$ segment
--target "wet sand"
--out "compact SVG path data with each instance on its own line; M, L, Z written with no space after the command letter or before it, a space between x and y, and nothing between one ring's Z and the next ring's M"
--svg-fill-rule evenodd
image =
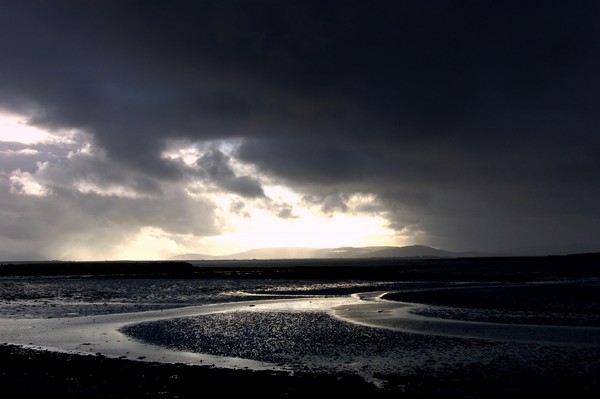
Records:
M538 284L506 282L478 281L469 283L448 281L292 282L246 281L244 292L238 284L169 281L119 280L112 285L85 280L2 280L0 294L4 295L0 323L0 341L10 344L0 346L0 381L10 393L38 394L52 392L64 397L196 397L202 393L251 394L267 397L304 397L315 394L367 395L371 397L527 397L551 394L596 397L600 391L600 328L595 325L597 298L585 297L599 282L587 279L555 281L556 304L552 306L542 294L548 290ZM24 309L35 304L35 313L27 317L5 317L19 308ZM105 302L104 314L84 309L84 303ZM500 309L515 291L519 300ZM76 295L54 293L58 288L78 291ZM188 287L175 297L170 297L177 288ZM49 313L58 317L43 317L45 305ZM216 295L215 287L230 287ZM94 291L94 299L81 294ZM583 306L574 306L584 296ZM506 311L514 317L501 318Z
M273 398L287 397L292 398L304 398L310 395L358 395L366 397L391 397L391 392L382 391L353 375L335 375L304 373L289 374L283 372L238 370L205 366L190 366L179 363L171 364L110 358L99 355L79 355L48 351L41 351L10 345L0 344L0 383L3 397L118 398L194 398L217 395L228 397L234 396Z

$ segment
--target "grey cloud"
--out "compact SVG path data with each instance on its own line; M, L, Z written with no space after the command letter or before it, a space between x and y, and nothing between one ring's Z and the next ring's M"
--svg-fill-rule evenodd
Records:
M548 245L580 248L584 242L588 249L594 248L600 226L600 190L594 181L600 181L600 174L591 148L579 148L577 154L564 153L558 149L541 148L542 144L535 146L521 146L515 149L477 147L478 151L447 145L428 143L386 151L365 147L363 152L351 153L355 162L363 165L354 170L354 164L347 163L349 170L330 173L324 165L331 161L312 162L311 155L323 151L319 143L305 140L302 145L292 142L250 142L243 145L239 152L242 159L256 164L263 173L276 176L310 194L304 197L309 203L321 205L324 211L344 211L344 196L355 192L376 194L378 213L387 217L390 226L400 232L418 234L425 243L439 247L460 250L483 248L488 250L518 248L526 242L536 246ZM286 156L266 157L270 151ZM373 162L376 153L380 156L378 162Z
M283 208L277 213L277 217L281 218L282 219L295 219L299 217L293 214L293 209L291 208Z
M325 210L344 211L342 203L334 200L353 193L375 194L394 228L423 231L425 240L455 247L510 246L522 241L598 241L599 222L598 159L600 117L595 105L600 103L599 4L587 0L575 3L505 1L492 3L432 1L371 3L347 1L220 1L151 3L118 2L101 5L85 2L4 2L0 7L0 48L4 49L0 72L0 107L32 116L32 122L51 128L76 128L90 133L107 154L106 171L93 174L99 181L134 186L136 190L153 193L165 182L186 183L186 169L160 156L170 139L201 141L234 138L245 139L235 158L256 166L260 172L322 201ZM258 179L234 174L223 154L212 151L198 163L206 178L224 190L254 199L264 195ZM78 172L91 177L88 163ZM48 180L61 181L61 176L47 175ZM6 168L18 165L5 159ZM553 228L562 223L570 229Z
M41 110L40 123L89 128L114 155L128 159L134 164L146 164L142 154L156 161L157 149L165 136L205 138L246 135L302 134L317 137L323 134L358 138L373 134L369 139L417 139L451 133L461 140L481 137L478 127L485 123L502 128L504 135L520 136L517 126L540 126L569 125L576 120L583 129L598 121L590 109L576 105L592 101L598 82L588 60L595 44L594 27L597 6L586 1L567 7L555 2L545 8L543 15L535 5L518 3L520 19L515 17L513 1L480 7L469 2L450 5L439 0L408 4L381 3L367 8L363 2L345 1L315 2L223 2L213 1L198 3L177 1L140 8L135 3L123 2L97 6L87 3L60 2L48 5L24 1L3 5L3 37L8 38L1 86L7 94L2 101L17 108L31 103ZM132 154L137 144L146 147Z
M231 203L229 210L231 212L242 216L246 218L250 218L252 216L244 209L246 208L246 204L244 202L240 201L235 201Z
M4 241L27 242L20 253L13 256L18 259L59 258L61 249L69 245L96 248L98 256L109 254L138 232L142 227L156 227L170 234L193 234L199 236L212 235L218 233L213 212L215 206L205 200L193 199L181 192L175 192L159 198L149 198L135 199L104 196L93 193L84 194L62 189L55 189L50 197L40 197L12 194L3 183L0 187L0 199L2 203L3 217L0 221L0 235ZM3 258L7 260L5 252L3 248Z
M83 153L79 152L67 158L63 158L47 163L36 173L36 177L42 182L51 187L70 189L76 188L79 183L88 183L105 190L115 187L119 187L130 191L134 194L145 195L161 195L162 189L159 181L137 171L124 169L110 159L98 154Z
M74 144L28 144L5 142L0 142L0 170L8 173L17 169L31 173L35 172L41 163L49 162L53 162L66 157L70 152L78 149L78 146Z
M260 205L262 208L267 210L277 217L283 219L296 219L300 217L294 213L294 206L286 202L280 202L274 201L267 197Z
M236 201L231 203L229 210L234 213L239 213L243 211L245 207L245 203L241 201Z
M306 195L302 198L303 202L313 205L319 205L322 211L326 213L332 213L336 211L345 212L349 209L346 203L346 199L342 197L344 195L337 193L339 194L327 195Z
M200 170L210 181L226 191L232 192L241 196L249 198L264 197L264 192L259 181L248 176L237 176L229 164L230 158L218 149L213 149L205 154L197 160L196 164Z
M268 172L286 171L282 175L296 182L310 184L326 184L330 183L339 184L350 181L354 181L369 173L363 153L356 153L330 143L299 138L290 140L246 140L239 149L237 155L244 161L261 165L262 169Z
M19 170L31 173L37 171L37 162L46 162L51 160L54 158L52 155L44 153L34 153L30 154L7 151L0 150L0 170L8 173L15 170Z

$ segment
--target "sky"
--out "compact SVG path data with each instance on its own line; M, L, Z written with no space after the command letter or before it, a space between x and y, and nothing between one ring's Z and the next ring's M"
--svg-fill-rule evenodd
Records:
M565 253L600 251L600 3L595 1L356 1L352 0L54 1L0 1L0 260L162 259L185 253L222 255L260 247L322 247L421 244L452 251Z

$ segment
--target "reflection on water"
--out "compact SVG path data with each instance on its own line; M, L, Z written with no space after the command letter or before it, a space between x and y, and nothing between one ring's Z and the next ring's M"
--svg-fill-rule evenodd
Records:
M392 288L398 283L349 281L334 282L326 281L278 280L274 282L268 280L236 279L105 279L74 277L5 277L0 279L0 317L21 318L52 317L67 317L153 310L216 303L254 300L264 298L279 298L283 295L311 295L328 296L363 290L370 290L374 287Z
M470 298L470 312L483 314L490 309L481 306L486 297L493 297L497 308L499 296L515 286L490 282L480 289L482 283L325 281L309 281L210 279L204 280L144 279L28 278L1 278L0 283L0 315L5 319L0 326L0 338L6 342L37 345L62 350L158 361L200 364L209 363L224 367L273 368L325 372L350 372L379 383L392 383L402 376L426 373L451 375L458 370L485 371L508 378L537 378L542 375L545 381L558 374L569 379L593 378L600 370L600 328L567 330L562 332L579 331L577 339L564 346L560 338L560 328L501 325L424 318L410 313L419 308L422 315L427 307L414 307L378 298L384 292L398 292L394 299L420 298L423 302L439 300L436 309L456 309L450 297ZM556 292L574 292L569 287L578 282L565 282ZM564 309L570 309L569 295L563 298ZM534 296L535 290L519 292L523 300L529 292ZM526 336L532 332L543 335Z

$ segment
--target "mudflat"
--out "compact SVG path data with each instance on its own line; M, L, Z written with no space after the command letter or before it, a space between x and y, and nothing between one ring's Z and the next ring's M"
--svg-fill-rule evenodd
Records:
M6 273L0 280L0 383L10 396L52 394L68 397L195 397L205 394L248 394L266 397L305 397L309 395L366 395L370 397L529 397L542 394L574 395L595 398L600 392L600 341L597 257L540 259L404 261L356 260L345 275L340 261L324 264L317 260L279 264L238 263L208 264L209 269L177 263L177 273L168 273L168 263L149 269L130 264L124 268L87 265L86 274L76 274L73 264L57 273ZM374 273L367 274L371 261Z

